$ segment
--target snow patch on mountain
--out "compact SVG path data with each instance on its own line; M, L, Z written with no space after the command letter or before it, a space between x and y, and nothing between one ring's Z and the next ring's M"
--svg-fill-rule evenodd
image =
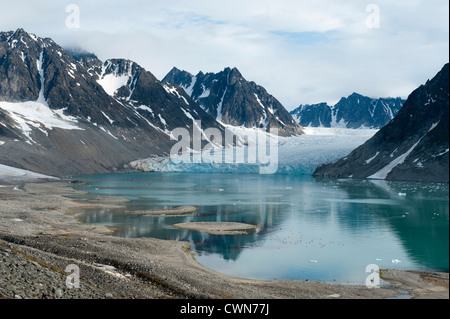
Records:
M43 51L40 53L39 60L37 60L37 68L39 73L40 79L40 88L39 95L37 101L37 102L46 106L48 106L46 99L45 101L44 92L45 78L44 74L43 61L43 54L44 52Z
M183 100L186 103L184 104L190 105L186 98L180 94L174 86L170 86L170 85L164 83L163 86L167 93L172 94Z
M114 97L117 90L126 85L130 82L130 86L132 84L134 76L132 73L133 62L130 62L125 73L119 72L119 65L116 65L115 69L111 73L109 70L114 64L109 60L102 64L102 70L97 81L103 88L108 95Z
M39 129L39 130L48 135L48 130L52 130L55 128L59 128L67 130L84 130L78 126L77 120L75 117L64 115L63 110L52 110L47 105L37 102L30 101L30 102L15 103L7 102L0 102L0 109L6 112L9 117L16 123L16 127L20 129L23 135L28 139L29 145L33 140L30 135L33 128Z
M0 109L1 109L9 113L9 115L20 122L24 122L28 125L36 127L37 124L41 124L46 128L50 130L58 128L69 130L84 130L77 125L77 120L75 117L64 115L63 110L52 110L47 106L37 102L28 102L17 103L5 102L0 102Z
M118 76L114 74L106 74L108 75L104 75L97 81L103 88L108 95L113 96L118 89L127 84L129 77L128 75L120 75Z
M420 138L409 150L403 154L399 156L383 168L374 174L368 177L370 179L379 179L383 180L387 178L387 176L391 173L393 169L399 165L403 164L407 158L414 150L420 143L425 136L434 129L436 128L439 123L438 121L438 123L434 123L425 135ZM418 166L421 167L421 164Z
M185 86L181 86L185 91L188 95L192 97L193 90L195 85L197 81L197 77L195 76L193 77L192 78L190 86L186 87Z

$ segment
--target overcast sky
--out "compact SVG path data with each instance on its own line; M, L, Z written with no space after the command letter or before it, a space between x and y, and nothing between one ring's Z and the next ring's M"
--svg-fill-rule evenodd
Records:
M356 92L373 97L406 97L417 87L436 74L449 59L449 0L376 0L372 1L354 0L173 0L82 0L76 1L46 0L0 0L0 31L7 31L22 28L41 37L49 37L62 46L80 47L96 54L102 60L109 58L127 58L135 61L161 79L175 66L195 74L199 71L218 72L229 66L238 68L246 79L262 85L290 111L301 104L324 102L334 104L343 96ZM75 17L79 9L79 24Z

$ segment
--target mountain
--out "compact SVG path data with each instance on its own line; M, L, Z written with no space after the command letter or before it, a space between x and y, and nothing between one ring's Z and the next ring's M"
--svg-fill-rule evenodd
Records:
M20 29L0 33L0 163L49 175L67 175L85 173L101 173L123 168L125 164L140 158L168 154L175 141L171 140L173 129L177 127L193 128L193 119L201 120L206 127L224 128L198 106L183 90L158 81L153 75L132 61L121 59L113 59L102 62L95 55L66 51L49 38L41 38Z
M335 106L330 106L326 103L322 103L310 105L302 105L290 113L302 126L323 127L344 127L353 129L362 128L368 128L379 129L391 121L402 107L405 101L400 98L387 98L373 99L356 93L352 93L348 98L342 98Z
M253 82L247 81L237 69L225 68L222 72L216 73L206 73L200 72L195 76L185 71L173 68L165 77L162 81L170 84L179 86L184 89L186 93L208 113L222 123L235 126L244 126L248 128L261 128L269 131L274 128L278 128L280 136L290 136L303 134L302 128L292 117L279 101L272 96L262 87Z
M89 56L79 60L80 64L86 67L87 71L103 88L108 94L121 104L131 108L147 121L147 123L164 133L170 136L173 129L180 127L186 127L192 129L192 119L201 120L203 126L208 128L213 127L223 129L216 121L201 108L180 88L161 82L152 74L134 62L126 59L111 59L107 60L103 63L97 59Z
M332 115L332 108L326 103L318 103L320 104L307 105L301 105L296 109L290 112L294 119L301 125L305 127L331 127Z
M436 76L414 91L408 98L403 107L394 119L384 127L373 137L346 157L333 164L323 165L314 172L315 176L366 178L388 180L399 180L449 183L449 65L447 63Z

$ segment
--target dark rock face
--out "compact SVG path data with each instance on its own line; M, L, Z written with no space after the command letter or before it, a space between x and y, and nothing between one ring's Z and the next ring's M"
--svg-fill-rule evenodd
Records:
M39 57L41 52L40 48L43 44L44 40L40 39L37 41L21 29L14 32L0 32L0 101L12 101L37 100L39 94L40 82L39 73L37 69L37 60L33 60L32 57ZM26 44L29 43L31 47Z
M207 128L214 127L222 129L220 125L188 96L183 89L159 81L153 75L132 61L120 59L113 59L105 62L103 66L103 73L99 75L99 81L110 75L120 76L127 75L129 79L126 84L120 88L114 93L114 97L122 103L128 105L136 110L150 122L159 127L170 131L178 127L187 127L192 129L192 118L202 121L203 127Z
M301 125L305 127L331 127L332 115L332 108L326 103L318 103L320 104L308 105L302 105L298 108L291 112L291 114L296 121Z
M405 101L400 98L386 98L374 99L355 93L346 98L342 98L336 105L330 106L326 103L315 104L311 105L302 105L291 113L296 120L303 126L320 127L344 127L353 129L365 127L369 128L378 129L385 125L394 118L402 107Z
M278 129L281 136L289 136L303 134L301 126L296 123L292 117L280 103L262 87L253 82L248 82L236 68L227 68L217 74L213 73L209 73L205 74L201 72L195 76L185 71L181 71L174 67L162 81L182 87L191 98L210 115L223 123L235 126L244 126L248 128L261 128L269 131L274 128Z
M195 103L182 89L160 82L150 73L132 61L117 59L108 60L103 63L94 55L66 51L50 39L43 39L19 29L14 32L0 32L0 163L51 175L67 175L85 173L109 172L116 169L123 169L124 165L136 159L168 154L173 143L171 131L176 127L193 128L193 119L200 120L205 127L224 128ZM20 108L20 113L15 112L13 108ZM51 125L55 121L60 124Z
M431 80L414 91L409 97L396 117L384 127L371 139L351 153L348 157L340 160L336 163L322 166L317 169L314 175L318 176L335 177L371 178L376 179L436 182L449 182L449 67L447 63L440 72Z

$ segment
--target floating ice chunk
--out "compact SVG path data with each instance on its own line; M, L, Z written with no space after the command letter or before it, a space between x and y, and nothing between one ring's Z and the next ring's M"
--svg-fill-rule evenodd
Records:
M401 263L401 260L396 259L392 259L392 263L394 264L398 264Z
M403 197L407 196L407 194L405 193L400 193L402 192L398 193L398 196Z
M309 260L309 263L318 263L318 261L316 260Z

